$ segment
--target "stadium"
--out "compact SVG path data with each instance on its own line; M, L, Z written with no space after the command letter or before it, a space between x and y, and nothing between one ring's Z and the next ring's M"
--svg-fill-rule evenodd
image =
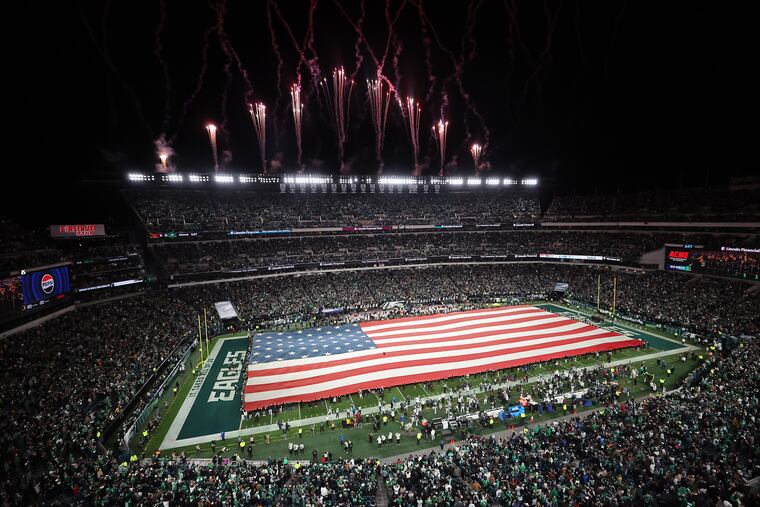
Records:
M0 435L2 505L445 506L757 505L760 492L760 178L742 166L747 160L718 127L690 136L690 108L677 95L696 50L679 53L684 35L667 23L676 8L654 24L649 7L611 4L610 12L545 3L543 9L523 3L393 1L242 5L215 0L201 7L157 3L156 12L114 5L77 5L77 22L38 36L44 43L23 52L51 57L50 79L66 94L44 134L21 183L8 182L0 224ZM642 61L652 63L640 81L616 68ZM24 56L26 75L45 83L48 75ZM673 61L660 62L662 40L672 44ZM595 30L607 22L614 28L603 44ZM637 108L661 121L636 123ZM712 107L730 109L723 94Z

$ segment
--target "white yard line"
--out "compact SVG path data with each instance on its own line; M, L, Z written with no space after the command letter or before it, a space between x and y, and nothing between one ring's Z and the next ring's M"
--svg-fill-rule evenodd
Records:
M183 401L175 417L160 446L161 450L167 448L175 443L180 432L185 423L193 405L198 400L193 393L197 394L202 387L221 347L228 340L239 339L244 336L234 336L232 337L227 337L216 340L211 352L204 365L194 380L190 391Z
M647 361L661 357L676 355L689 350L695 350L699 348L692 345L684 345L673 339L647 329L641 329L617 322L613 325L624 327L635 332L654 336L678 344L681 348L664 351L659 351L649 354L626 357L607 363L601 357L590 365L576 365L576 368L585 370L597 368L601 364L608 368L629 363ZM175 433L171 433L180 418L180 414L184 414L182 423L186 417L193 403L190 403L184 412L185 404L181 408L162 444L160 449L167 449L205 443L216 438L216 434L184 439L179 442L176 438L182 425L178 425ZM247 436L253 434L266 433L277 429L270 417L270 425L261 426L228 432L229 437ZM291 427L305 426L323 422L329 407L325 398L324 402L326 411L325 415L311 417L292 422ZM551 303L555 306L575 314L589 315L591 314L562 305ZM370 406L362 409L362 413L367 415L379 412L378 406ZM517 385L519 382L505 382L500 384L493 384L492 389ZM426 399L441 399L447 394L429 395ZM542 366L537 368L549 374L554 372ZM529 376L529 382L535 382L539 375ZM397 390L405 402L407 399L397 385ZM212 351L214 356L221 341L219 340ZM378 404L387 405L376 394ZM300 416L300 403L299 405L299 418Z
M162 450L195 445L205 443L218 438L218 434L213 434L169 442L165 439L161 447ZM676 351L663 351L634 358L617 360L609 363L601 363L608 367L612 367L633 362L646 361L659 357L670 356L678 354L683 351L674 350ZM278 429L276 424L270 424L270 425L248 428L238 431L233 431L227 432L227 438L233 438L242 437L254 434L265 433L274 431ZM312 424L318 424L324 421L324 415L322 415L291 422L291 427L296 428L300 426L309 426ZM492 390L518 385L520 381L514 382L506 382L499 384L493 384ZM373 414L378 412L378 406L371 406L362 410L363 415ZM428 399L438 399L445 398L447 394L431 395ZM578 368L585 370L598 368L598 364L595 364ZM529 383L538 381L538 374L527 379ZM170 447L167 443L171 443Z

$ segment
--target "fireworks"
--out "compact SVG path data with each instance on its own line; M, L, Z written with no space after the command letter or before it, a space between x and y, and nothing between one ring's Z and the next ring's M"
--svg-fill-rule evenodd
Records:
M368 80L368 96L372 122L375 134L375 147L377 160L382 164L382 155L388 109L393 92L390 90L384 91L383 82L374 80Z
M402 111L402 115L404 118L410 139L412 148L415 171L417 170L419 163L419 125L421 110L419 103L415 103L415 98L407 97L405 101L399 100L399 105Z
M327 81L323 78L321 82L321 88L329 105L328 109L336 132L337 139L338 159L342 165L347 135L351 94L355 83L351 80L346 78L345 72L343 68L337 68L333 70L332 81L332 88L328 87Z
M299 167L301 166L302 156L302 118L303 106L301 102L301 89L299 84L293 84L290 89L295 132L297 149L297 162Z
M161 163L156 165L156 171L165 173L170 171L169 163L170 159L175 153L171 143L167 140L166 135L163 133L154 141L155 153L160 162Z
M479 161L482 150L482 147L476 143L471 146L470 151L474 161L475 168L475 172L477 175L479 168Z
M434 137L439 148L440 158L440 170L439 175L443 176L445 172L446 139L448 128L448 122L441 119L436 126L432 126Z
M216 141L217 127L212 123L205 126L209 137L212 152L212 156L214 171L218 171L219 167L218 163L217 148L217 139Z
M260 150L262 172L267 174L266 159L266 108L264 104L259 102L254 105L249 104L249 112L252 119L257 136Z

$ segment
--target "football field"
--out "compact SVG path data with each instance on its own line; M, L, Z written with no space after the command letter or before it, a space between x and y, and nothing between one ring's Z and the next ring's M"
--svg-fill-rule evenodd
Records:
M440 397L444 392L442 382L425 383L419 382L387 388L385 397L382 401L374 394L366 391L360 399L355 390L337 398L335 403L323 399L309 400L287 404L270 415L268 410L256 411L260 416L241 419L242 407L241 392L245 384L248 365L242 363L251 346L249 338L243 334L216 339L205 365L194 379L189 380L173 403L173 418L164 435L158 435L161 450L184 448L189 450L200 443L205 450L211 441L220 441L222 431L228 441L236 443L238 438L254 435L259 443L268 433L273 442L282 440L276 421L288 421L295 432L299 427L310 433L326 420L328 412L336 413L347 410L353 405L361 409L363 414L368 415L378 412L378 404L387 404L394 398L399 401ZM678 356L691 348L661 334L620 323L598 325L603 329L646 342L648 346L640 349L630 348L611 351L611 361L607 362L607 353L601 354L598 360L592 356L551 367L551 371L545 366L529 366L531 378L568 367L595 367L602 363L612 365L647 361L652 365L655 359L661 357L674 364ZM553 304L540 304L535 306L552 313L577 320L587 320L585 315L576 310ZM487 372L467 375L467 381L474 387L485 381L494 382ZM456 385L462 378L453 378L446 381L450 385Z

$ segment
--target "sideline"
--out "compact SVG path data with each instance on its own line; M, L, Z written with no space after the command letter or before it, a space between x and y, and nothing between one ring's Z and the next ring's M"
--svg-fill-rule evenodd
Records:
M218 439L218 434L206 435L179 440L175 438L182 426L178 426L176 433L171 433L180 417L179 412L160 447L161 451L206 443ZM633 358L625 358L609 362L604 362L576 368L580 370L596 369L600 366L608 368L620 365L651 360L659 357L670 356L682 353L685 348L677 350L662 351ZM277 423L238 430L229 431L225 433L228 439L271 432L279 430ZM328 420L326 415L320 415L290 422L290 427L295 428L308 426ZM518 380L493 385L492 390L515 386L523 382ZM371 415L380 411L378 406L370 406L362 410L362 415ZM422 398L421 401L442 399L448 395L444 393ZM532 383L537 381L545 375L530 376L527 383ZM390 410L390 403L385 403L382 408ZM338 413L334 413L330 419L338 419ZM182 408L184 409L187 399ZM170 439L171 434L174 438ZM184 417L182 420L184 425Z
M547 425L575 418L584 418L600 410L608 408L610 406L596 406L590 409L585 410L577 414L570 414L543 421L534 422L495 432L480 435L486 437L493 437L497 439L503 439L510 438L515 432L522 432L524 428L530 428ZM359 458L364 460L373 459L384 464L393 464L414 456L427 456L433 453L441 453L439 446L432 446L397 455L381 458ZM663 393L650 393L633 399L637 404L645 400L657 396L669 396L682 390L682 386ZM188 458L187 463L205 467L212 462L212 458ZM249 460L239 456L238 460L253 465L263 465L268 464L269 460ZM444 451L460 446L463 441L454 440L453 445L450 438L444 445ZM296 460L288 458L288 464L294 464L307 465L311 464L311 460ZM142 466L152 464L152 458L146 458L141 461Z

